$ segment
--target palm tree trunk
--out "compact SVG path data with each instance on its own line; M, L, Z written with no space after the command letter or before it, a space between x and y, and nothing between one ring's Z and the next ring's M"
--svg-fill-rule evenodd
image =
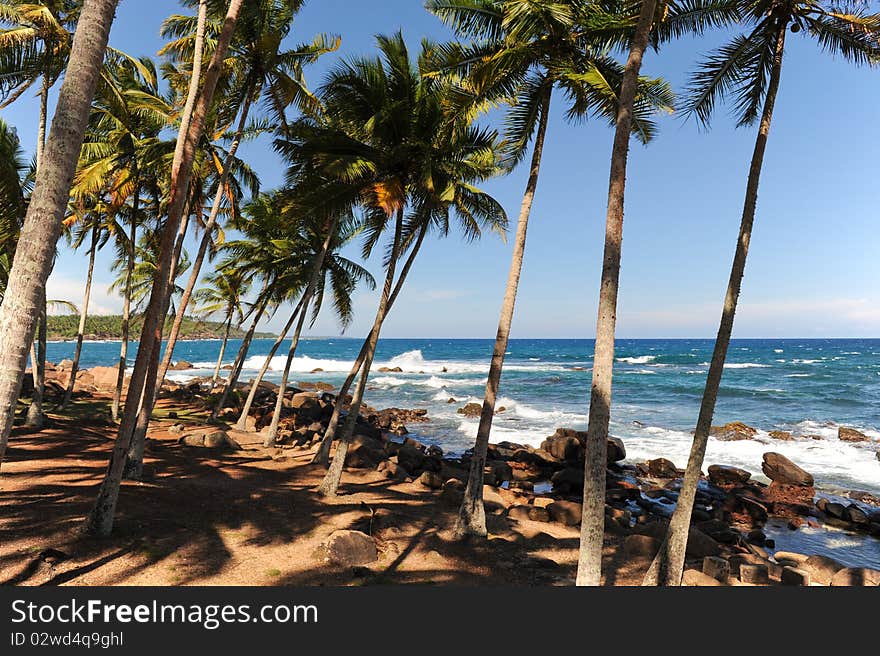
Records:
M546 83L541 104L541 114L536 135L529 176L521 205L508 279L500 316L474 449L471 460L468 480L455 528L456 537L463 538L472 535L485 537L487 533L483 495L484 469L498 390L501 378L505 354L507 350L525 249L529 217L538 181L544 142L547 127L552 89L552 84Z
M122 320L122 338L116 387L111 408L111 415L114 422L118 420L119 411L126 370L130 326L132 278L135 264L135 247L137 235L137 218L139 203L139 178L137 172L135 178L134 196L132 203L132 213L129 240L129 251L126 272L125 293Z
M288 334L302 307L303 301L302 297L291 314L289 318L272 347L256 378L252 381L248 396L245 402L238 420L235 427L239 430L246 430L246 421L255 398L259 386L270 366L273 358Z
M28 409L25 426L37 429L42 428L44 419L43 406L45 395L45 375L47 344L47 305L44 293L38 319L36 347L36 353L32 340L31 347L32 362L36 364L33 369L34 389L31 403Z
M389 301L393 286L397 261L400 255L401 237L403 225L403 208L397 214L391 253L382 293L373 326L367 342L362 369L342 431L333 460L318 490L319 495L330 498L335 497L339 486L348 448L366 388L369 372L375 352L381 327L387 315Z
M222 392L212 412L211 419L216 420L225 403L230 391L235 387L243 367L244 362L258 324L262 317L268 304L269 299L267 294L267 296L256 311L251 325L243 340L238 353L226 381Z
M135 428L132 435L123 473L123 478L131 480L141 480L143 475L143 466L146 438L150 418L161 389L161 383L157 375L162 342L161 335L158 346L154 349L149 363L144 386L141 396ZM184 219L179 229L175 245L171 269L169 276L169 290L163 310L162 332L167 321L168 313L175 287L174 282L176 278L183 246L191 216L190 211L190 202L188 202L185 210Z
M187 285L180 299L174 321L167 341L165 353L160 366L158 377L158 386L162 384L168 371L188 304L198 280L205 257L213 239L213 230L216 223L224 196L224 192L230 175L230 169L244 133L251 104L252 90L246 94L242 105L241 114L234 139L227 154L219 182L217 191L208 221L204 227L204 232L195 261L193 263Z
M311 464L320 464L326 467L330 464L330 452L332 443L335 438L344 401L366 358L372 336L372 330L366 338L358 355L346 379L337 394L333 412L324 435L317 451L313 457ZM420 230L416 241L406 261L387 305L386 314L393 306L400 292L427 233L427 225Z
M212 378L211 384L212 388L215 385L218 378L230 333L234 314L234 308L230 308L225 326L224 336L221 345L220 351Z
M36 171L39 171L42 161L46 138L46 130L48 118L48 99L51 83L48 75L42 75L42 84L39 99L40 105L38 129L38 136L36 148Z
M62 85L52 126L20 236L8 282L4 302L0 309L0 464L4 457L36 324L45 296L46 282L51 271L56 244L61 232L61 223L86 127L91 103L100 73L110 27L118 0L86 0L81 12L64 81Z
M632 123L632 114L643 55L648 45L657 0L643 0L636 29L622 80L611 163L604 253L597 323L597 333L594 351L591 395L586 443L582 522L576 583L580 586L600 586L604 531L607 443L610 416L615 330L622 240L626 170Z
M322 268L336 228L337 221L335 219L328 228L326 237L321 250L314 259L312 274L306 289L303 295L302 306L299 319L294 333L277 394L275 407L269 430L264 439L263 447L271 447L275 441L281 416L285 391L289 375L312 298L321 276Z
M243 0L231 0L221 33L187 129L180 132L172 168L168 217L161 239L157 264L157 273L145 315L141 337L117 438L105 478L86 524L86 531L94 535L107 536L112 530L115 511L127 454L135 431L139 407L154 349L160 348L164 318L165 301L168 296L169 274L171 268L175 234L180 224L190 185L196 148L202 134L205 120L221 73L225 56ZM190 93L197 92L198 82L190 85Z
M91 243L89 254L89 262L82 306L81 310L75 349L69 380L62 402L59 409L64 410L70 403L74 389L80 361L88 311L97 248L98 228L97 224L92 228Z
M691 450L676 508L671 519L666 538L643 581L644 585L679 586L682 578L691 517L706 450L716 402L732 332L736 310L746 263L754 220L761 172L780 80L787 23L780 21L776 38L774 59L757 137L750 166L741 224L718 332L705 386Z

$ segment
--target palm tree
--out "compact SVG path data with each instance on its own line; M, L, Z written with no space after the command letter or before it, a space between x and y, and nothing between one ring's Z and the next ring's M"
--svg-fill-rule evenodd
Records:
M751 28L705 58L692 78L685 110L704 124L708 123L717 99L733 96L739 126L759 125L749 171L741 223L718 332L708 373L692 446L676 509L671 520L666 538L644 580L647 585L679 585L682 577L691 516L730 339L755 217L760 176L781 77L787 32L800 33L815 39L823 50L858 65L877 65L880 61L880 14L870 13L865 5L851 3L845 7L833 2L800 0L782 3L765 0L739 1L734 6L742 22Z
M182 124L172 165L168 217L162 233L159 253L157 274L146 311L137 355L116 442L107 473L87 522L86 531L98 535L108 535L112 530L114 515L127 455L136 426L141 401L152 360L157 360L161 341L164 315L166 310L176 235L187 203L196 147L201 138L205 122L222 70L222 63L233 34L243 0L230 0L224 24L189 121ZM194 89L199 83L194 77Z
M503 233L507 219L498 203L474 185L500 172L500 149L496 133L473 126L470 116L454 110L450 102L456 90L446 76L428 76L428 64L435 45L424 41L417 65L413 65L401 33L377 39L382 58L348 60L331 72L319 94L327 121L302 120L291 130L296 139L278 143L278 147L292 162L305 162L320 178L328 180L334 193L324 202L363 208L366 237L364 251L368 256L390 224L394 234L385 259L385 279L372 330L366 343L363 365L332 464L318 492L326 497L336 495L347 450L363 398L380 331L388 313L399 261L432 228L447 235L454 214L467 238L476 239L484 226Z
M280 127L286 125L286 107L295 103L309 111L314 105L312 96L304 84L303 69L305 64L314 63L319 56L337 48L340 41L321 35L310 44L303 44L294 49L281 51L281 42L289 32L295 15L301 7L301 2L265 0L247 6L240 19L235 38L230 47L225 95L233 99L239 118L226 159L221 169L221 177L208 221L196 257L187 289L184 293L168 340L164 357L157 378L161 382L169 366L187 305L198 278L226 192L226 184L233 159L245 133L252 107L263 98ZM163 35L179 37L163 48L162 53L171 53L178 57L190 57L191 35L189 31L191 22L185 17L170 17L163 26Z
M63 73L69 58L73 33L83 5L83 0L0 0L0 22L10 26L0 32L0 97L4 97L0 110L16 100L36 83L40 82L39 99L40 103L36 160L39 168L45 143L47 123L49 92Z
M67 203L70 183L73 176L88 120L90 107L99 77L110 28L118 0L86 0L79 19L70 57L52 125L24 222L10 273L4 302L0 309L0 463L4 455L12 425L15 405L20 391L30 343L33 339L36 320L44 303L45 287L51 268L56 244L61 232L61 223Z
M483 498L483 473L505 353L507 349L526 242L529 217L538 182L553 90L558 87L568 99L567 119L580 120L592 113L612 122L616 116L623 69L606 51L609 36L632 31L626 16L612 15L597 3L538 0L430 0L427 8L455 29L459 37L472 40L466 45L452 43L443 49L441 69L451 69L465 76L465 87L475 102L512 99L512 108L507 114L507 140L511 145L511 165L525 158L530 140L535 139L526 187L521 205L513 252L464 499L456 526L457 536L487 535ZM666 82L641 78L631 131L645 144L656 130L649 117L656 111L671 111L673 96Z
M218 270L203 278L206 286L195 291L193 298L199 305L198 314L202 316L208 316L219 313L223 315L224 334L215 369L212 378L212 385L216 383L222 363L228 339L234 322L237 326L243 319L243 310L244 296L248 293L250 285L246 277L233 270Z

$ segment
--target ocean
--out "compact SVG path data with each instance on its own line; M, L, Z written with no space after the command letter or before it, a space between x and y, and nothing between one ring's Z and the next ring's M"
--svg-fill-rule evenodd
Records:
M780 452L813 474L819 487L827 490L858 489L880 495L880 462L876 455L880 443L844 443L837 439L837 427L844 424L880 440L880 339L765 339L732 341L715 415L715 425L740 420L760 430L754 440L730 442L711 438L705 462L738 466L760 476L763 452ZM617 340L611 432L624 440L630 461L666 457L682 468L686 463L714 340L638 340ZM441 446L448 454L470 449L478 423L455 412L467 402L481 402L493 341L480 339L382 339L365 401L375 407L427 408L431 422L408 426L414 438ZM593 348L593 340L518 339L510 342L497 405L507 408L494 419L492 442L510 441L537 445L559 426L585 430ZM360 339L329 338L303 340L293 367L293 381L341 383L361 345ZM211 374L219 352L220 340L179 342L174 356L197 365L193 370L171 372L169 378L180 381ZM119 343L91 342L84 345L81 367L112 366L118 361ZM271 348L272 340L255 340L241 380L254 376ZM47 356L54 362L73 355L73 343L50 343ZM804 437L790 443L771 439L767 432L779 429ZM286 354L275 358L266 380L279 381ZM231 339L225 363L231 363L241 342ZM398 373L378 372L382 367L403 369Z

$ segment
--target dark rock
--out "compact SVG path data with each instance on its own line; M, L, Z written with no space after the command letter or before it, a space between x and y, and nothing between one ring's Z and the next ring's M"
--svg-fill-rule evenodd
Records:
M785 566L782 570L780 580L783 585L800 586L810 586L811 582L811 576L809 572L801 569L789 566Z
M767 452L763 456L762 470L767 477L774 481L785 484L812 487L814 484L813 476L795 464L783 455L772 452Z
M583 490L584 480L584 472L582 468L576 468L570 467L560 470L551 476L551 483L554 491L560 494L581 494Z
M634 534L625 538L623 545L624 553L630 556L652 559L657 553L661 544L658 539L646 535Z
M572 436L556 434L545 439L541 444L541 448L555 458L561 460L571 460L575 461L583 458L583 448L581 443L576 437Z
M457 414L461 414L467 417L480 417L482 410L482 405L478 403L469 403L457 410Z
M730 564L726 559L715 556L708 556L703 559L702 570L703 573L722 583L726 583L730 573Z
M829 516L838 519L846 519L846 507L842 504L834 502L825 502L823 511Z
M751 473L742 469L730 466L713 464L708 467L708 474L710 482L716 485L726 485L745 484L751 477Z
M744 583L763 585L769 583L769 570L768 565L763 563L753 564L748 564L744 563L740 565L739 572L740 580Z
M649 475L658 478L674 478L678 476L678 471L673 462L665 458L657 458L647 462L648 471Z
M880 586L880 571L874 569L864 568L844 568L835 573L831 579L830 585L835 587L842 586Z
M848 505L845 510L845 519L855 524L862 525L868 525L869 521L867 513L858 506L854 504Z
M438 473L431 471L424 471L419 478L419 481L422 485L431 489L440 489L443 485L444 481Z

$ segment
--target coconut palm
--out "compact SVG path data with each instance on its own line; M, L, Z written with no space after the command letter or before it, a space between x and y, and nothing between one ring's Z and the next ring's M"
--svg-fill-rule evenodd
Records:
M291 128L293 139L278 141L277 148L292 162L303 163L329 184L333 194L324 194L325 204L363 208L365 235L364 254L369 255L388 228L394 233L385 258L385 279L373 327L366 343L364 361L348 415L341 432L335 458L318 492L328 497L336 494L349 442L363 398L378 339L397 279L397 265L409 249L421 244L424 234L432 229L447 235L455 217L467 238L478 238L483 227L503 232L507 221L500 204L473 185L499 173L500 151L496 133L474 127L469 116L453 110L450 102L455 90L446 76L428 76L428 59L435 46L425 41L415 67L401 34L377 37L381 57L345 61L330 73L319 94L327 120L303 119Z
M67 201L70 181L73 176L88 120L90 106L100 74L110 28L118 0L85 0L76 30L81 37L74 40L50 133L41 161L8 280L6 296L0 310L0 462L3 457L12 425L14 409L20 390L27 358L27 345L33 341L36 320L44 304L45 284L49 275Z
M116 442L107 473L87 522L86 529L91 534L108 535L112 530L115 510L128 452L135 431L147 377L153 361L157 361L161 342L164 316L168 303L171 271L177 233L187 204L195 154L222 70L222 63L233 35L243 0L230 0L224 23L200 91L198 89L199 81L194 74L187 105L194 107L188 121L182 121L171 171L168 218L162 231L158 258L157 274L144 317L142 332Z
M219 313L223 316L224 334L215 369L212 378L212 385L216 383L233 323L237 325L244 319L243 310L244 296L248 293L250 285L248 279L244 276L232 269L223 269L212 272L202 280L206 286L194 291L193 298L198 305L197 314L201 316L211 316Z
M666 538L645 579L645 584L680 585L691 516L732 330L756 212L759 182L781 76L788 31L814 39L822 50L857 65L877 65L880 61L880 14L870 12L866 3L841 3L811 0L782 2L766 0L739 1L734 4L741 21L749 28L704 59L691 79L685 111L707 125L718 100L732 96L739 126L759 125L749 171L740 228L717 336L710 364L692 446L676 509L671 520Z
M487 534L482 494L484 466L504 360L507 349L524 254L530 212L537 187L553 92L556 88L565 96L567 107L566 118L575 122L593 114L614 122L623 71L621 65L606 52L609 37L622 38L632 30L628 15L615 15L597 3L542 0L430 0L426 7L455 30L459 37L469 42L448 44L438 59L441 69L451 69L464 76L464 91L471 95L473 103L509 100L512 105L506 116L506 139L511 146L512 165L526 156L529 144L534 139L528 178L521 205L508 279L490 366L466 491L456 526L458 537ZM656 130L650 116L659 111L671 111L673 96L667 84L661 80L641 78L631 131L646 144Z

